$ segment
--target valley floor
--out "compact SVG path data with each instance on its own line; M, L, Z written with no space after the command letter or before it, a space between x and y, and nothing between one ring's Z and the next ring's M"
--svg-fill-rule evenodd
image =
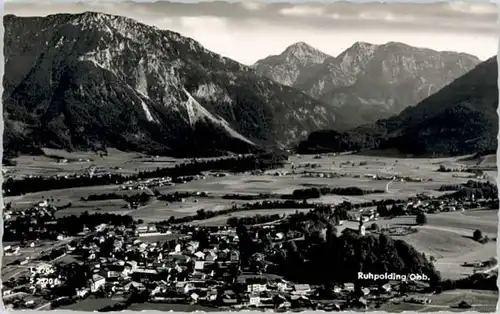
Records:
M475 177L467 172L437 172L440 164L450 168L471 167L490 167L485 180L493 181L498 172L491 170L493 157L476 163L470 161L466 163L460 158L426 159L404 159L349 155L324 155L319 156L292 156L287 167L260 174L228 174L217 176L206 173L204 178L200 178L184 183L154 187L161 195L177 192L205 192L207 196L190 196L175 202L162 201L154 197L137 208L130 208L124 199L89 201L83 200L91 195L110 193L132 194L146 192L152 194L153 189L137 190L133 188L124 191L121 185L96 186L46 191L4 198L4 204L11 203L13 212L29 209L38 202L53 198L56 207L71 203L71 207L59 210L56 216L77 215L83 212L126 214L146 222L153 222L194 215L201 209L215 212L246 203L278 200L283 194L291 194L293 190L316 186L343 187L353 187L382 191L377 193L360 196L348 196L328 195L309 201L327 204L337 204L346 201L353 203L362 203L374 200L393 199L406 199L421 193L430 196L444 195L438 189L443 185L466 183ZM498 231L498 210L479 209L475 210L429 214L427 225L415 226L415 215L376 220L378 226L413 226L419 232L399 237L427 255L436 258L435 265L444 278L455 279L472 275L474 268L461 266L466 262L484 261L497 256L495 240L482 245L471 238L474 230L478 229L491 238L496 238ZM16 167L7 167L7 174L14 178L30 175L72 174L85 171L90 167L96 167L100 172L117 173L134 173L140 170L152 170L158 167L171 167L183 161L170 158L156 158L114 151L109 156L101 157L84 153L73 154L50 151L45 157L18 157ZM455 290L433 297L432 305L420 306L387 304L379 310L393 311L409 309L423 311L449 310L450 304L461 298L473 298L477 310L482 312L494 309L491 298L498 299L498 294L491 295L485 292ZM264 209L242 211L191 222L200 226L223 226L232 217L278 214L285 216L308 208ZM267 198L250 201L223 197L230 194L249 195L267 194ZM2 278L7 279L17 276L22 270L11 267L2 269ZM339 229L348 228L357 228L358 221L346 221ZM134 310L155 309L160 305L134 305ZM410 178L406 180L376 179L376 177L389 178L395 175ZM40 247L31 252L20 252L27 256L39 254ZM86 305L76 303L67 309L83 309ZM54 155L66 158L65 162L56 161ZM13 258L4 256L4 262Z

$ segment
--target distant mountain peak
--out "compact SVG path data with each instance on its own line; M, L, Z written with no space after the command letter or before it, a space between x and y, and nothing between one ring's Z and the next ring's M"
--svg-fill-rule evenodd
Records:
M325 53L310 45L306 43L301 41L291 45L287 47L281 55L287 57L292 56L296 58L304 60L304 62L310 61L314 63L322 63L325 58L330 57Z
M357 41L350 47L353 48L373 48L378 46L378 45L366 42L361 41Z
M288 53L307 52L315 52L319 51L319 50L308 44L302 41L300 41L289 46L285 49L284 53Z
M308 47L314 49L315 49L315 48L303 41L298 41L300 42L297 42L289 46L288 48L297 47L306 47L306 48Z
M399 42L394 41L390 41L383 45L386 46L390 46L405 47L409 47L416 48L414 47L413 47L407 44Z
M106 13L95 11L85 11L83 12L74 14L64 13L59 13L47 16L49 17L52 16L58 17L56 16L68 16L76 20L90 20L97 21L110 20L114 20L127 21L131 23L137 23L136 21L128 17Z
M272 78L272 80L283 85L292 86L296 81L303 70L310 67L321 64L327 59L333 57L325 53L302 41L289 45L280 55L273 55L258 61L252 66L256 71L268 77Z
M339 55L338 58L341 59L346 55L356 54L357 55L362 55L371 54L380 46L378 45L359 41L357 42L356 42L351 46Z
M346 127L356 126L398 113L406 107L415 105L473 68L480 62L476 57L455 52L442 52L424 48L415 47L402 43L393 41L382 44L374 44L358 40L337 56L318 60L323 62L305 62L306 57L299 58L295 55L315 55L310 52L313 48L303 42L292 45L282 55L267 58L255 70L279 83L297 88L337 110L337 114L346 113L346 117L338 120L346 123Z

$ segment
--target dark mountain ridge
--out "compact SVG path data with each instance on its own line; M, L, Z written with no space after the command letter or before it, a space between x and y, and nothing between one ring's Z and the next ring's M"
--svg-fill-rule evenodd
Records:
M345 132L340 132L324 130L311 133L307 140L300 143L298 150L302 152L335 151L340 151L374 149L397 149L405 154L438 156L467 154L490 150L496 150L497 146L498 122L497 110L498 104L498 69L496 57L492 57L480 64L472 70L454 81L435 94L425 99L416 106L408 107L399 114L388 119L381 119L374 123L364 125Z
M5 69L3 98L5 123L4 141L7 154L33 152L44 146L74 150L83 150L111 146L120 149L179 155L218 154L225 152L247 152L270 146L286 147L311 131L334 126L335 118L333 111L310 97L290 87L284 86L256 74L253 69L209 51L193 40L177 33L145 25L128 18L93 12L86 12L81 14L58 14L45 17L18 17L11 15L4 16L5 36Z

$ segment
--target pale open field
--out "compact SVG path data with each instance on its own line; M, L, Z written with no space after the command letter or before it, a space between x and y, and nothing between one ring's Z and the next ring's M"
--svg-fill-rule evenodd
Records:
M29 193L22 196L5 197L3 202L7 203L12 202L13 208L14 211L28 209L33 205L45 199L49 199L54 198L56 206L63 206L71 202L73 207L63 210L62 212L68 211L72 214L77 214L86 211L93 212L96 208L100 207L104 210L112 211L119 209L126 204L124 201L117 200L103 201L81 202L81 197L87 197L93 194L101 194L119 192L118 186L112 185L106 186L95 186L46 191L34 193Z
M324 157L320 159L316 159L311 155L304 155L302 156L292 156L290 159L295 166L311 163L318 164L320 168L310 169L312 171L321 171L328 170L341 173L368 174L390 175L395 173L406 176L419 177L425 179L431 178L437 182L447 182L457 178L452 178L452 173L442 173L436 172L440 164L444 165L451 168L460 168L460 166L471 166L471 164L461 162L462 157L456 158L398 158L352 155L341 155ZM366 163L361 166L360 163Z
M428 298L432 300L430 304L423 305L403 302L396 304L390 302L382 305L378 310L390 312L401 312L405 311L424 312L438 312L442 311L447 312L465 312L467 311L487 313L492 313L496 312L496 307L498 300L498 292L477 290L469 290L457 289L459 290L448 291L435 295L429 295ZM466 301L473 307L468 310L453 308L462 301Z
M230 208L234 204L252 203L257 201L230 200L215 196L210 198L192 197L186 198L184 202L180 202L168 203L168 207L166 202L155 200L146 205L134 210L127 210L121 211L121 213L130 215L136 219L141 219L146 222L153 222L168 219L172 216L176 217L181 217L193 215L199 210L203 209L206 211L214 211L214 212Z
M468 311L473 311L491 313L496 312L496 310L498 299L498 292L477 290L467 290L457 289L459 290L447 291L440 294L431 296L432 302L423 308L423 312L451 311L456 312L462 312L465 310L452 308L462 301L468 302L473 307Z
M311 209L296 209L290 208L292 209L264 209L260 210L244 211L232 213L228 215L218 216L208 219L200 221L195 221L191 224L195 225L212 226L216 226L225 225L228 219L232 217L236 217L238 218L259 215L271 215L275 214L284 215L288 215L293 214L297 212L307 212Z
M60 175L67 175L86 170L92 166L102 169L106 169L111 172L124 174L147 170L152 170L158 167L169 167L180 161L169 157L159 157L157 158L138 153L123 152L115 149L109 149L108 156L102 157L95 153L91 152L73 152L69 153L63 150L51 149L44 149L46 156L19 156L13 160L18 164L14 167L4 167L16 178L24 176L32 175L36 176L41 175L46 176L59 174ZM56 157L61 158L65 158L69 161L66 163L59 163Z

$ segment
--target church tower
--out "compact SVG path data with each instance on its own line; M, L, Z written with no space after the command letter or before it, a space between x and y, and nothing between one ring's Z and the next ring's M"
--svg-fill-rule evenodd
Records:
M361 215L360 214L359 223L358 234L361 236L365 236L365 228L363 220L363 216Z

